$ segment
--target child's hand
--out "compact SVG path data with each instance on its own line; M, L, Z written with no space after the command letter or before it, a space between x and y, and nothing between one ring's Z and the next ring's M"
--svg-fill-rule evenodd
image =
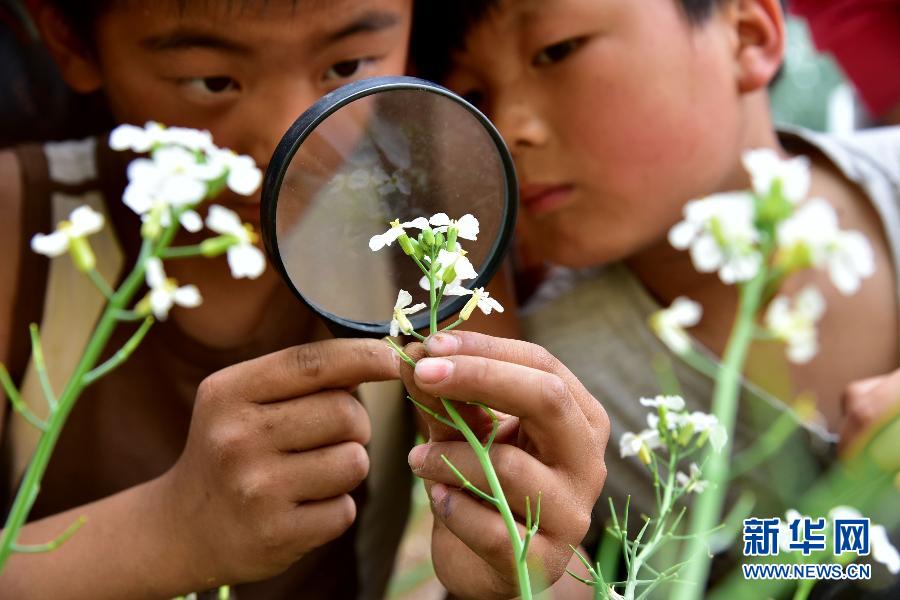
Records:
M361 382L399 378L396 354L382 342L372 340L331 340L294 347L224 369L205 379L198 389L186 449L172 470L164 477L175 540L193 562L189 566L211 586L260 579L282 572L309 551L341 535L355 519L356 507L348 493L365 479L370 464L364 446L370 438L370 420L363 406L349 392Z
M529 495L533 511L539 492L542 496L539 534L533 539L528 554L540 566L547 585L560 578L572 554L569 545L578 546L588 529L592 509L600 493L605 477L604 453L609 433L608 419L602 407L561 363L537 345L467 332L434 335L428 342L429 355L448 357L425 359L425 348L418 343L406 348L411 357L421 359L415 371L405 365L400 369L405 383L415 399L441 414L445 412L434 396L482 403L503 413L501 428L490 454L507 498L520 523L525 521L525 497ZM460 489L459 481L440 457L443 453L477 488L491 492L473 451L457 432L426 416L430 435L429 443L412 450L409 461L415 473L427 481L435 518L431 553L439 579L455 596L485 598L507 598L518 594L512 546L498 510ZM482 440L490 430L490 422L478 407L459 405L460 411Z
M839 448L842 454L846 452L874 425L900 410L900 369L891 373L853 382L847 388L843 396L843 407L844 418L840 435Z

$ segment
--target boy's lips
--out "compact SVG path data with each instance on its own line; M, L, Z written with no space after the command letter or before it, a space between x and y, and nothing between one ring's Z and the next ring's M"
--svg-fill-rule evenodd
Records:
M520 189L520 202L523 209L536 216L549 212L565 204L570 198L574 186L570 184L523 184Z

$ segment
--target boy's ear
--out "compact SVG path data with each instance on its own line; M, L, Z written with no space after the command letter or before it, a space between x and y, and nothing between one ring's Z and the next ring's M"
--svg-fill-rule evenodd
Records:
M34 10L36 23L45 45L56 63L63 78L74 91L81 93L91 93L103 86L99 67L92 51L88 40L84 40L71 28L57 8L46 2L42 2Z
M765 88L776 75L782 64L785 44L785 29L783 9L780 0L736 0L732 6L737 45L736 63L739 89L742 93L753 92Z

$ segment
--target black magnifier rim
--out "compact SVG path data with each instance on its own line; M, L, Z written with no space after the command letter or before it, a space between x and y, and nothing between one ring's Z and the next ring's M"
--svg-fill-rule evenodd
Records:
M518 190L516 174L511 155L501 135L487 117L469 102L447 89L432 82L408 76L391 76L364 79L350 83L322 97L300 116L284 135L275 150L265 173L260 210L261 232L265 248L271 262L287 284L294 295L315 313L325 319L332 327L332 332L345 337L383 337L389 334L389 319L384 325L347 319L324 310L308 300L294 285L281 258L276 233L277 202L283 179L297 151L311 133L328 117L348 104L370 95L385 91L407 90L434 93L447 97L467 109L481 124L494 142L501 160L506 181L504 192L504 214L501 220L499 234L488 254L486 263L470 288L483 287L500 267L514 231L518 207ZM461 310L469 298L462 295L438 310L438 322ZM430 324L427 312L413 316L410 320L415 329L424 329Z

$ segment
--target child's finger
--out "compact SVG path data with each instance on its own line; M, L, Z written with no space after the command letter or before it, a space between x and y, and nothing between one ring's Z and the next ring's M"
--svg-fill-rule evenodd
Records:
M494 507L485 505L462 490L439 483L434 483L428 491L432 501L434 517L463 543L495 570L512 578L515 578L514 565L515 556L511 539L503 519ZM540 557L544 560L549 560L568 562L565 553L552 545L548 537L539 533L530 542L528 556L533 557ZM524 539L525 527L521 524L516 524L520 539Z
M232 366L217 372L201 382L199 392L212 397L259 403L275 402L307 395L325 389L345 389L363 382L388 380L398 378L399 359L394 351L379 340L337 339L306 344L290 348Z
M343 442L351 441L366 445L371 436L371 424L369 416L361 403L348 392L341 390L327 390L300 398L259 406L259 431L268 437L274 449L283 452L299 452Z
M438 398L419 389L415 382L413 370L408 364L402 363L400 369L400 376L408 392L417 402L433 412L449 420L449 416ZM459 413L476 434L490 431L491 419L480 407L456 403L455 407ZM461 439L461 434L454 428L440 422L424 411L420 411L428 424L429 428L429 437L433 440L448 440ZM412 343L405 348L405 352L414 360L419 361L427 356L423 345L419 343Z
M577 406L566 384L555 374L508 362L473 356L453 356L445 358L427 358L420 360L415 370L415 382L417 387L426 393L464 402L480 402L494 409L520 417L522 427L543 458L568 464L582 452L578 450L586 445L588 434L592 429Z
M248 482L247 493L264 493L264 490L254 489L254 486L264 486L268 484L289 486L284 496L298 503L333 498L350 492L365 480L369 469L369 459L364 447L354 442L344 443L286 456L275 469L275 473L264 475L257 473L256 479Z
M454 331L435 334L426 340L425 346L429 356L436 357L447 357L455 355L477 356L511 363L554 374L563 380L572 390L573 396L589 421L595 424L598 419L605 419L605 414L601 406L586 390L579 380L554 356L541 346L528 342L496 337L469 331Z
M572 501L580 496L560 475L522 450L512 446L502 444L493 447L489 453L508 503L520 522L524 522L526 517L526 497L530 497L530 511L534 518L540 496L541 515L540 528L562 537L579 539L586 533L589 521L578 523L573 516L590 511L579 511ZM461 481L446 463L443 457L449 460L471 484L491 496L491 490L477 457L466 442L440 442L420 445L414 448L409 457L410 466L415 474L423 479L453 487L462 487Z

